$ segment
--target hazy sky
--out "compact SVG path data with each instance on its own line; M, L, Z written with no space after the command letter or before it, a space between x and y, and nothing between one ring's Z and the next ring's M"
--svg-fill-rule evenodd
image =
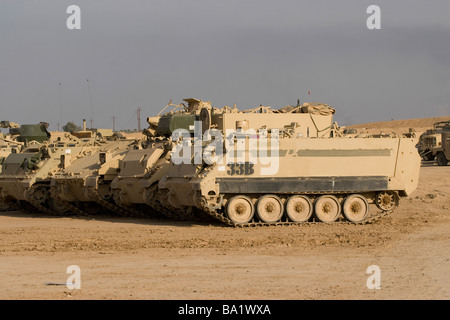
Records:
M318 101L332 105L336 110L335 120L341 125L388 120L443 116L450 115L450 1L396 0L309 1L291 0L126 0L69 0L0 0L0 120L8 120L23 124L49 121L51 130L56 130L58 122L74 121L80 126L83 118L94 118L94 126L112 129L112 117L116 116L116 129L137 128L136 109L141 108L141 126L146 127L145 117L157 114L170 100L178 104L185 98L209 99L216 108L236 103L241 110L261 105L280 107L302 101ZM69 5L78 5L81 10L81 30L69 30L65 24L69 16L66 12ZM369 30L366 25L369 4L381 7L381 30Z

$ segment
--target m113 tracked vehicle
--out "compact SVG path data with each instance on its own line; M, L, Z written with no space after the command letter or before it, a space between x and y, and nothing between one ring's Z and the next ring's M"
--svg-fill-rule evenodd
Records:
M21 126L13 122L7 121L0 121L0 128L8 128L9 130L8 134L4 134L0 131L0 165L10 153L16 153L21 151L24 145L40 143L49 139L50 134L47 130L48 126L48 123L42 122L38 124L25 124ZM1 167L0 170L1 173Z
M0 128L8 128L10 133L6 134L0 131L0 166L11 152L12 153L20 152L24 144L23 142L19 142L18 139L20 128L19 130L19 125L13 122L7 121L0 121ZM1 172L1 166L0 168L0 174Z
M359 224L373 221L395 209L399 204L400 198L410 195L417 187L420 167L420 157L414 145L415 139L406 136L357 134L342 131L333 120L334 109L328 105L317 103L298 104L277 109L262 106L249 110L241 111L234 107L213 108L210 102L194 99L185 99L186 104L174 105L170 102L157 117L148 118L149 128L144 130L146 140L127 140L105 133L108 139L84 130L78 138L68 134L54 141L50 140L45 124L40 124L41 133L23 134L23 150L17 150L4 158L0 178L0 199L8 204L17 203L25 210L37 209L44 212L64 214L69 211L85 215L95 213L102 207L122 215L134 215L154 217L160 214L173 219L210 221L215 220L231 226L251 226L284 224L349 222ZM161 115L167 107L176 107L171 111Z
M257 122L263 119L257 114L266 107L259 107L245 113L246 118L241 118L244 114L236 108L224 107L220 109L212 107L210 102L194 99L184 99L189 104L171 105L183 110L168 113L158 118L148 118L152 132L146 148L138 150L130 150L119 162L119 173L111 185L116 203L123 208L129 210L137 206L146 205L168 217L175 219L188 220L211 219L195 206L172 206L165 189L159 189L160 181L164 179L172 168L173 150L178 157L176 145L178 141L182 144L196 144L205 131L210 128L215 128L221 137L226 130L237 125L245 127L249 120ZM306 126L297 126L293 133L307 136L311 135L320 136L325 135L331 131L332 119L331 115L321 116L308 114L298 115ZM279 115L288 126L293 126L290 114ZM271 128L270 124L259 123L262 127Z
M2 170L2 166L1 166L10 153L15 153L20 152L23 146L23 143L17 141L18 132L12 135L10 129L18 131L19 125L15 123L8 121L0 121L0 128L8 128L10 131L7 135L0 131L0 175ZM0 195L0 211L7 211L11 209L10 205L3 202Z
M245 226L304 223L313 221L327 223L345 220L352 223L366 223L374 220L393 210L399 203L399 199L412 193L418 185L420 159L412 138L393 136L371 137L345 136L332 121L333 109L327 105L307 104L302 106L290 106L278 110L262 107L250 111L215 114L206 109L201 109L204 139L195 146L179 145L184 155L177 159L172 151L172 164L166 175L160 181L158 187L161 192L165 193L171 206L182 210L191 207L201 210L211 217L231 226ZM378 207L378 213L370 213L369 207ZM211 123L215 123L215 130L209 130Z
M51 134L47 131L48 123L42 122L38 124L25 124L20 126L14 122L8 121L0 121L0 128L8 128L9 130L8 134L0 133L0 175L3 169L3 164L10 155L20 153L23 149L25 147L32 145L35 147L36 145L48 140ZM2 190L0 186L0 210L4 211L12 209L11 203L3 201L1 194L2 194Z
M112 194L110 188L110 184L112 180L118 173L118 161L131 148L138 146L141 141L133 139L109 140L97 137L94 146L84 151L82 155L74 158L69 158L63 156L59 167L51 177L51 195L57 204L54 207L55 213L63 214L69 211L84 215L99 213L105 207L110 210L117 209L114 205Z
M5 135L0 131L0 165L2 164L10 153L16 153L21 152L24 146L33 145L46 141L50 138L50 134L47 130L48 124L44 122L37 124L25 124L21 126L13 122L7 121L0 121L0 128L9 128L9 133ZM2 168L0 166L0 173L2 172Z
M27 126L26 130L22 131L22 126L18 140L25 142L22 151L9 154L2 163L2 171L0 175L0 193L2 201L9 204L19 204L20 208L26 211L39 209L37 210L50 213L59 208L50 194L50 187L51 177L60 166L63 158L67 162L70 158L80 156L90 148L94 147L94 141L90 139L83 141L67 133L63 137L59 137L52 142L50 134L46 129L48 127L44 124L40 124L39 128Z
M142 132L148 137L142 148L130 149L119 162L118 173L111 184L116 204L128 211L136 213L140 211L141 215L154 216L162 215L174 219L183 219L185 215L180 213L178 209L170 206L166 200L166 195L158 191L158 183L167 173L170 167L171 152L173 147L172 134L178 130L185 130L190 140L195 128L195 122L199 120L199 116L201 108L212 109L210 102L190 98L185 100L187 106L183 103L176 105L171 102L155 117L146 118L150 127ZM161 112L172 106L172 110L161 115Z

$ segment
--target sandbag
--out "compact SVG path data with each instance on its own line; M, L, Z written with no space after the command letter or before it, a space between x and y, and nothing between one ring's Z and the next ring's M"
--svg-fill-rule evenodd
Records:
M333 108L329 105L321 103L317 103L313 102L314 103L304 103L301 108L301 112L303 113L307 113L325 115L335 114L335 109Z

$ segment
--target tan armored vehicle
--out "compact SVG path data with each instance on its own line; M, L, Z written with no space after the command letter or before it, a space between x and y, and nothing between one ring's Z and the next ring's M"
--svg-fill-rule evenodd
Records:
M410 194L417 188L420 165L420 158L415 148L415 140L410 138L386 136L374 137L347 137L343 134L335 131L332 122L333 109L326 105L315 104L294 107L290 106L277 110L262 107L245 112L233 112L214 115L207 109L202 109L204 130L210 128L212 122L217 130L206 132L196 152L195 147L179 144L178 151L172 151L171 167L159 184L160 191L168 195L170 206L181 209L196 207L215 219L232 226L302 223L313 221L332 223L343 220L355 223L364 223L372 221L393 210L399 203L399 198ZM371 207L379 208L377 213L370 213ZM225 133L221 141L221 132Z
M20 152L23 146L23 143L13 140L12 140L4 135L0 132L0 165L8 155L13 152ZM1 174L1 170L0 168L0 172Z
M442 166L446 166L450 160L450 130L447 132L442 132L441 135L441 141L440 146L435 147L431 149L431 153L436 157L436 161L438 165Z
M416 147L419 153L423 160L427 161L431 161L435 159L436 153L432 152L432 149L437 147L438 148L442 146L441 135L444 132L450 132L450 121L440 121L442 122L437 122L433 124L433 128L428 130L421 135L417 144Z
M47 131L48 124L43 122L36 124L27 124L20 126L14 122L6 121L0 121L0 128L6 128L10 131L6 134L0 133L0 174L1 174L4 162L11 153L20 153L25 145L36 144L44 141L49 138L49 134ZM8 210L12 208L10 203L6 203L1 200L1 188L0 190L0 211Z
M130 149L119 162L119 172L111 184L116 204L128 211L150 216L157 216L161 214L176 219L184 218L176 208L172 208L166 201L166 195L159 193L157 187L159 180L165 176L170 167L170 160L173 143L171 139L172 133L178 129L185 129L190 140L195 128L195 121L199 119L199 115L202 108L211 109L211 103L199 99L184 99L188 106L183 103L176 105L171 102L155 117L146 118L150 127L143 132L148 138L142 148ZM168 112L162 114L167 108L173 108Z
M115 209L109 187L111 180L117 175L118 169L118 159L130 148L139 144L139 141L134 139L126 139L120 133L116 133L111 129L86 128L86 120L83 118L83 130L70 133L83 141L94 141L93 145L79 156L70 159L64 158L61 162L59 169L51 176L51 195L55 203L53 209L56 213L63 214L69 211L75 213L85 215L98 213L107 209Z
M19 130L19 125L13 122L7 121L0 121L0 128L8 128L10 133L6 134L0 131L0 166L8 155L13 152L20 152L25 142L19 142L18 139L20 128ZM1 166L0 168L0 174L1 172Z
M73 132L71 132L71 134L81 139L89 138L93 138L101 140L112 141L119 140L124 138L120 133L116 132L115 133L112 129L102 128L89 128L89 130L86 126L86 119L83 119L83 126L82 130Z
M16 140L17 135L5 134L0 131L0 175L2 170L1 165L9 154L13 152L20 152L24 144ZM0 121L0 128L16 128L20 127L16 124L8 121ZM0 196L0 211L7 211L11 209L9 204L3 202Z
M118 161L130 149L139 145L139 141L135 140L110 140L100 139L98 135L94 145L75 158L68 159L63 158L58 169L51 177L51 194L53 199L56 199L57 208L52 208L59 213L65 213L69 211L83 215L99 213L104 209L117 209L114 205L112 194L109 186L112 180L118 174Z
M41 123L39 130L35 127L29 131L30 135L23 135L24 130L19 137L19 141L23 139L25 146L21 152L13 153L9 154L2 163L2 171L0 175L0 193L2 201L6 203L18 203L21 208L26 211L35 210L51 213L59 208L50 194L50 181L51 177L58 169L62 163L67 164L73 159L81 155L88 149L93 147L93 140L83 141L67 133L62 137L58 137L55 141L51 141L50 133L46 130L47 126ZM23 124L20 129L24 128Z

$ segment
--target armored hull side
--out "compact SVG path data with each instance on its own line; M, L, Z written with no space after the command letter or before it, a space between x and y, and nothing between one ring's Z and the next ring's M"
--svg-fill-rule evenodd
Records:
M415 148L415 139L401 137L367 138L302 138L282 137L276 140L276 149L269 146L252 148L247 139L241 153L241 159L237 160L238 152L234 152L236 157L209 165L197 166L190 164L174 165L160 184L160 188L166 190L171 205L178 208L194 206L207 212L219 219L233 225L244 225L256 222L261 224L282 223L296 223L309 221L311 217L323 222L334 222L338 220L342 211L346 220L357 223L367 221L369 214L369 204L375 204L381 212L392 211L398 204L399 198L410 194L417 188L420 166L420 158Z
M92 142L83 142L73 137L68 138L64 141L60 140L52 143L35 143L25 148L19 153L11 153L4 161L2 165L2 172L0 176L0 182L1 196L3 201L9 203L19 203L23 209L36 209L50 213L55 203L50 194L50 184L52 175L61 167L61 163L71 158L81 154L92 147Z
M118 174L118 163L127 151L138 143L138 141L130 140L120 140L118 141L103 141L94 148L87 151L81 156L74 159L59 169L51 178L51 194L61 205L61 211L72 211L76 213L81 213L86 210L85 214L90 214L100 212L103 207L98 202L97 194L103 199L112 203L112 196L109 186L112 180Z

